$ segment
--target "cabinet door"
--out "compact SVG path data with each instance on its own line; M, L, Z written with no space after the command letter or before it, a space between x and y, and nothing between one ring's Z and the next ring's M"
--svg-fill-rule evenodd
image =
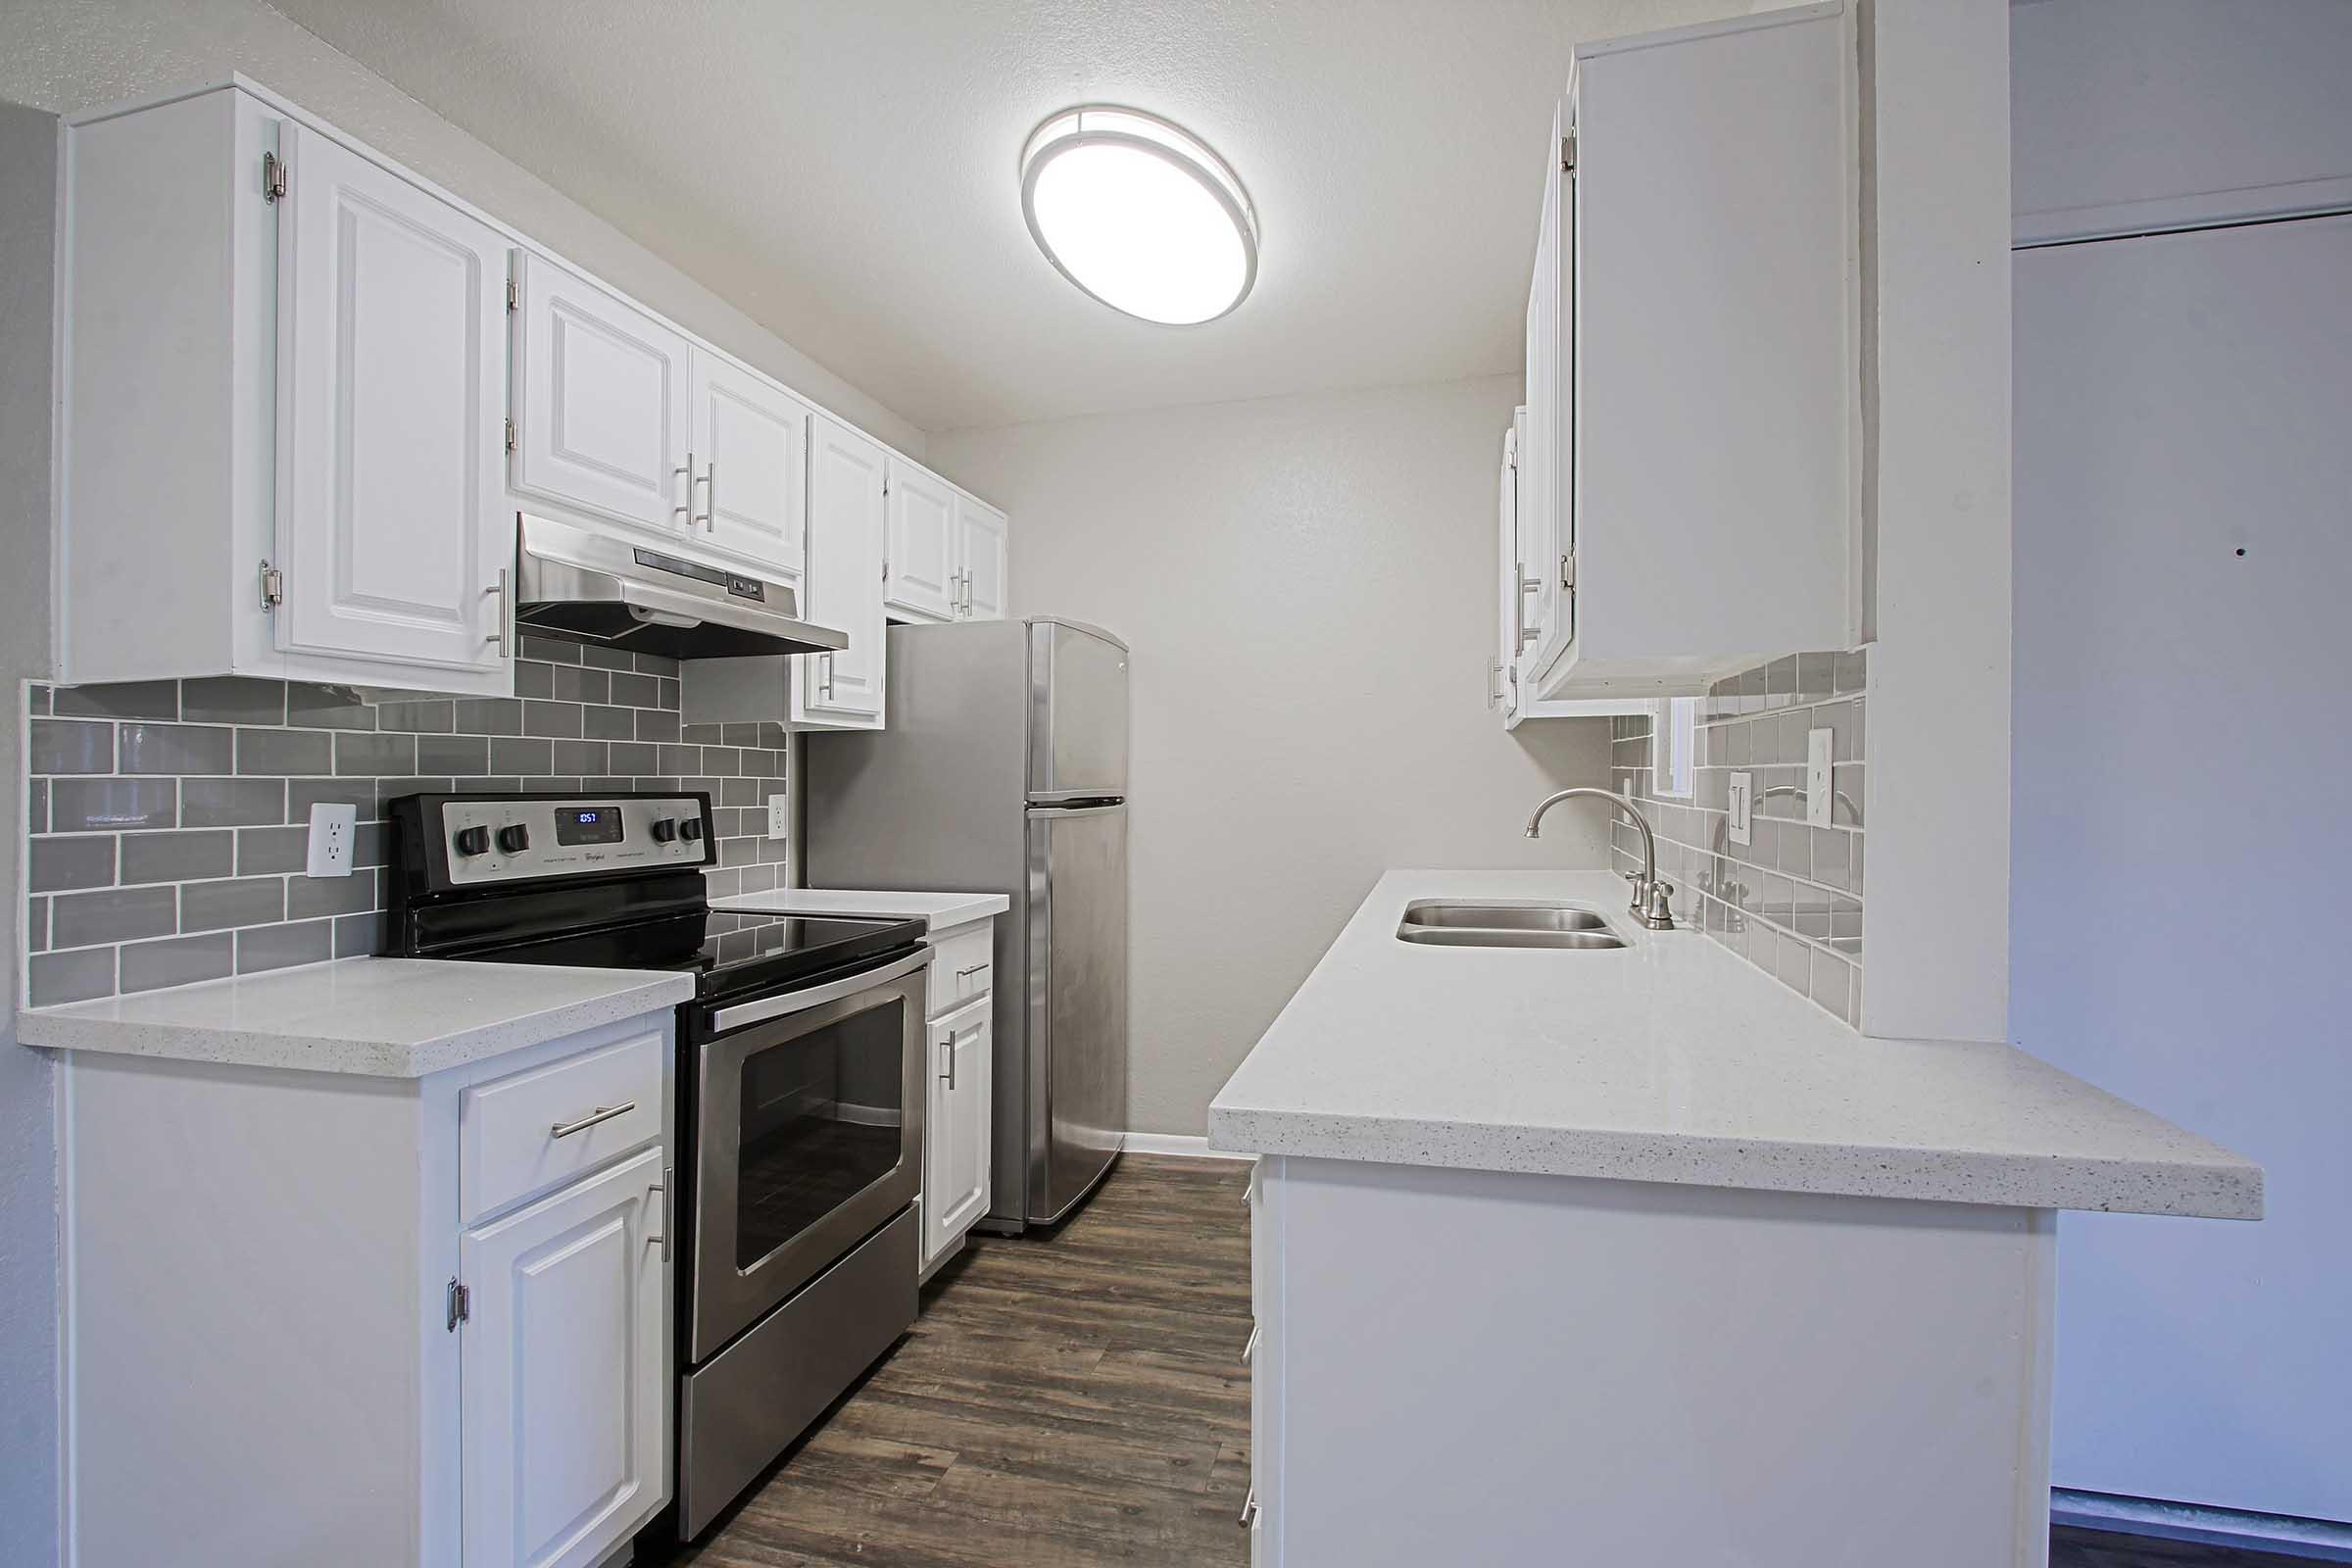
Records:
M1523 679L1548 665L1573 635L1573 596L1565 588L1565 558L1573 549L1573 300L1568 287L1572 276L1574 194L1563 151L1570 124L1563 108L1553 122L1550 162L1546 176L1527 318L1526 431L1520 450L1520 506L1518 525L1522 561L1535 584L1525 600L1525 625L1534 633L1520 666Z
M289 191L279 222L278 511L275 565L285 574L275 635L279 648L494 673L506 657L496 640L501 567L513 560L513 523L504 514L500 469L504 368L501 342L504 238L485 224L319 134L288 122L279 140L289 166Z
M840 652L802 656L794 660L794 712L797 721L840 727L875 727L883 717L887 645L881 575L886 523L884 487L888 457L883 448L823 415L812 416L809 457L808 619L846 632L850 645Z
M659 321L540 256L516 251L514 265L519 296L514 318L513 416L515 425L512 477L515 490L665 533L675 533L685 524L689 495L689 344Z
M1499 605L1496 653L1491 657L1489 702L1508 719L1517 711L1517 661L1525 608L1519 588L1525 576L1518 529L1518 455L1517 418L1504 430L1498 477L1498 546L1497 570Z
M1004 514L967 496L957 496L958 556L962 577L960 614L963 619L1004 619L1007 594L1007 519Z
M799 578L806 564L807 407L772 383L699 349L689 356L692 410L690 449L702 466L695 476L690 527L707 542L763 567L762 576Z
M662 1151L655 1148L464 1237L460 1253L470 1299L461 1349L463 1507L466 1568L572 1568L598 1561L666 1499L668 1406L665 1230L670 1218Z
M925 1267L956 1244L988 1209L990 1194L993 1052L989 998L984 998L929 1025L930 1091L927 1108L923 1214L923 1263Z
M895 459L889 464L888 607L922 619L943 620L954 618L958 598L956 507L956 497L951 488L929 472Z

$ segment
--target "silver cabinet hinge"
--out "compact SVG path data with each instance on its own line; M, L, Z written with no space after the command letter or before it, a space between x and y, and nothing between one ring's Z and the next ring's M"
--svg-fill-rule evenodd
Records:
M509 417L504 421L504 442L505 450L511 453L515 450L516 440L514 424L513 418Z
M1560 568L1561 572L1560 585L1562 589L1572 591L1576 586L1576 575L1574 556L1572 551L1560 556Z
M1561 167L1563 172L1573 172L1576 167L1576 136L1572 133L1562 137L1561 145Z
M505 300L506 310L510 313L517 312L519 304L519 285L517 280L511 276L506 282Z
M265 611L272 610L283 603L283 573L265 560L259 564L260 604Z
M470 1296L468 1288L453 1277L448 1283L447 1309L447 1332L454 1332L460 1323L469 1318Z
M263 163L263 191L266 201L272 204L286 197L289 188L288 168L273 152L265 152Z

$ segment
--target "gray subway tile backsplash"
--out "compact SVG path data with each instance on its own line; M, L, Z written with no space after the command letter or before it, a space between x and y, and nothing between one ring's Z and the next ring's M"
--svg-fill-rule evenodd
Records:
M676 662L529 637L513 698L466 698L241 678L24 689L29 719L26 975L29 1004L47 1005L375 952L388 877L383 804L407 792L431 791L702 789L713 796L724 871L710 874L713 896L779 885L786 846L764 840L763 796L783 790L785 733L776 724L737 725L689 742L680 735ZM304 875L310 808L317 803L351 803L359 814L352 877L315 880Z
M1851 1024L1859 1021L1862 988L1867 653L1856 650L1793 655L1717 681L1698 705L1690 797L1661 797L1653 755L1656 722L1646 714L1612 720L1612 778L1615 786L1638 797L1657 831L1661 874L1677 884L1676 904L1687 921L1788 987ZM1810 826L1805 802L1807 735L1815 727L1833 731L1833 802L1830 827ZM1733 771L1749 773L1753 805L1750 843L1736 846L1729 839L1729 780ZM1628 875L1639 867L1639 837L1622 821L1612 829L1613 863Z

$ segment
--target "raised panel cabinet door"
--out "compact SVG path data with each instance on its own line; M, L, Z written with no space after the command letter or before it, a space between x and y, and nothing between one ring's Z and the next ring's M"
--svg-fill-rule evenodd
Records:
M1000 619L1004 617L1007 595L1007 519L1004 514L970 497L957 496L957 548L961 576L960 617L970 619Z
M906 613L934 620L953 619L959 600L955 492L935 475L894 458L889 464L888 533L888 606Z
M989 1123L992 1115L990 1001L982 999L928 1025L930 1080L925 1140L923 1264L927 1265L951 1248L987 1210L989 1199Z
M806 566L807 407L772 383L698 349L691 354L691 449L702 467L695 476L690 530L710 544L759 565L767 576L799 578Z
M501 570L513 558L513 526L502 506L504 237L471 217L317 132L289 122L280 128L289 185L279 222L276 567L283 573L275 635L281 649L494 672L507 657L497 640Z
M469 1299L461 1348L463 1511L466 1568L580 1568L601 1559L667 1498L666 1247L661 1235L671 1219L662 1150L653 1149L464 1237L460 1253Z
M689 471L700 472L690 442L689 343L666 325L544 258L519 250L513 257L518 296L514 321L513 416L515 425L512 477L516 490L658 531L674 534L686 525L689 503L702 499Z
M1576 393L1574 265L1576 192L1566 152L1576 124L1564 100L1553 122L1529 313L1526 440L1520 452L1522 511L1518 519L1523 560L1535 586L1526 595L1530 647L1520 665L1523 675L1544 670L1559 657L1574 635L1575 597L1567 585L1567 558L1575 548L1575 500L1574 401Z
M888 459L885 449L852 429L820 414L812 417L809 449L808 620L847 633L850 645L838 651L795 658L795 718L807 723L873 727L883 716L887 651L882 573L886 522L884 487Z

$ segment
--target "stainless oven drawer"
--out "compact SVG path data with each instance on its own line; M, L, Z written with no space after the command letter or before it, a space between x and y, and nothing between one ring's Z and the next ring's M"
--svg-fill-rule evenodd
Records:
M681 1539L691 1539L702 1531L915 1321L918 1220L907 1208L819 1276L709 1363L683 1377L679 1409L678 1517Z

